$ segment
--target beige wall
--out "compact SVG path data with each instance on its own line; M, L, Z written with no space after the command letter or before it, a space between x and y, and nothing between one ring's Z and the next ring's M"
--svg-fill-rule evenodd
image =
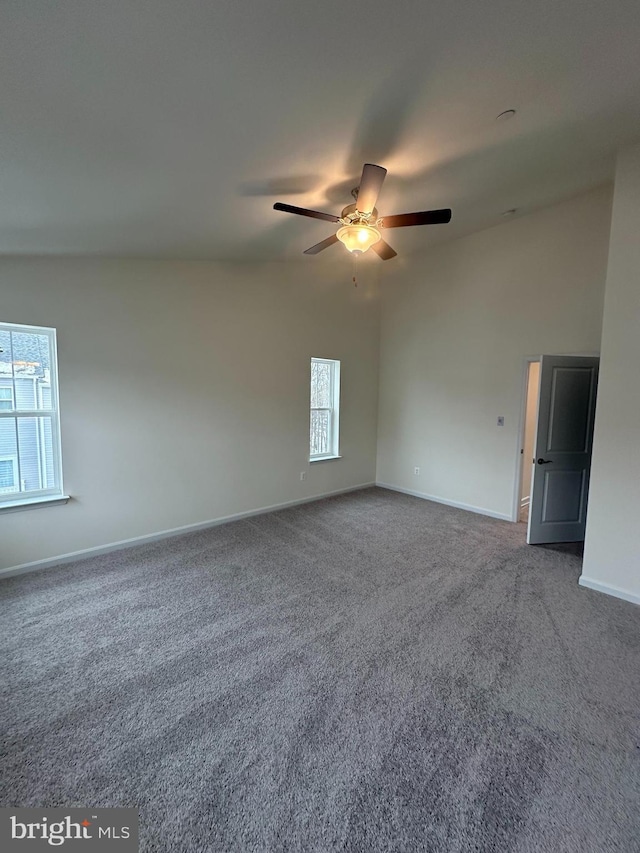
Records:
M622 153L617 164L609 257L605 296L601 360L583 571L581 583L621 594L640 604L640 527L637 520L640 507L640 145Z
M525 420L522 467L522 476L520 492L521 500L530 498L532 471L532 461L535 443L535 434L537 422L537 410L540 369L540 362L531 362L528 371L528 379L525 412Z
M378 304L364 274L356 290L342 266L326 267L316 263L252 265L63 259L4 259L0 264L0 319L6 322L53 326L58 330L63 456L65 490L74 498L67 506L0 514L0 569L371 482L375 479L379 319ZM341 460L308 465L309 360L311 356L338 358L342 363ZM306 483L299 480L302 470L308 471Z
M519 427L523 389L523 358L529 354L599 352L611 206L611 187L605 186L569 201L442 246L406 265L397 280L386 282L383 289L379 420L377 481L503 517L512 517L519 458ZM505 416L505 427L495 426L499 415Z
M376 421L378 428L377 481L504 517L511 516L517 470L524 356L544 353L599 351L611 210L611 187L602 187L573 200L442 246L383 273L381 331L378 299L365 271L356 290L341 265L281 264L248 265L71 259L3 259L0 263L0 320L58 328L65 486L73 498L68 506L0 514L0 569L368 483L375 479ZM634 588L637 545L606 508L615 492L624 497L619 520L637 504L639 475L627 476L638 424L636 364L638 269L635 239L640 230L633 204L635 159L622 159L616 192L618 222L613 234L604 353L586 554L589 576L625 589ZM313 355L342 359L341 460L308 466L308 359ZM608 560L613 529L617 540L615 561ZM505 415L505 427L496 427L497 415ZM627 448L618 459L615 447Z

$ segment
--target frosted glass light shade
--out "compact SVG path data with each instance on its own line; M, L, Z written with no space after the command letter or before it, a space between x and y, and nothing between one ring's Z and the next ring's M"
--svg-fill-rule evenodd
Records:
M381 233L375 228L365 224L355 224L345 225L338 230L336 235L349 251L353 253L362 253L366 251L381 239Z

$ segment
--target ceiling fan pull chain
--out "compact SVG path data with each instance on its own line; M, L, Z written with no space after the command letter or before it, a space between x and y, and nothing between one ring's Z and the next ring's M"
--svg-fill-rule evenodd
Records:
M355 287L357 287L357 264L358 256L357 254L353 254L353 275L352 280L354 284Z

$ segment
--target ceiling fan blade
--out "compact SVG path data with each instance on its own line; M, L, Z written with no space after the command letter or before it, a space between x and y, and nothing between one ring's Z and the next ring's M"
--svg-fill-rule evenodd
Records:
M331 214L320 212L278 202L274 204L274 210L286 212L332 222L335 223L339 222L339 217Z
M338 241L336 234L334 234L304 251L304 254L314 255L327 248L332 245Z
M445 224L451 221L451 209L440 209L436 210L409 213L383 217L383 228L390 228L433 224Z
M382 239L375 243L371 247L379 256L382 260L387 260L397 256L397 252Z
M387 172L385 168L372 164L365 164L362 172L356 205L358 210L362 213L371 213L375 207L378 196Z

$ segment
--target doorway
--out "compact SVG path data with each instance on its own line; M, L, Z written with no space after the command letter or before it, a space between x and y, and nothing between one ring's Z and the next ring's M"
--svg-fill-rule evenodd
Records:
M512 520L527 521L527 544L573 543L584 542L599 362L599 356L565 355L543 355L526 359L524 376L526 381L523 398L517 476Z
M518 521L524 523L528 522L531 493L533 462L537 417L540 375L540 360L531 360L528 364L526 379L526 389L523 437L520 451L521 459L521 470L518 515Z

